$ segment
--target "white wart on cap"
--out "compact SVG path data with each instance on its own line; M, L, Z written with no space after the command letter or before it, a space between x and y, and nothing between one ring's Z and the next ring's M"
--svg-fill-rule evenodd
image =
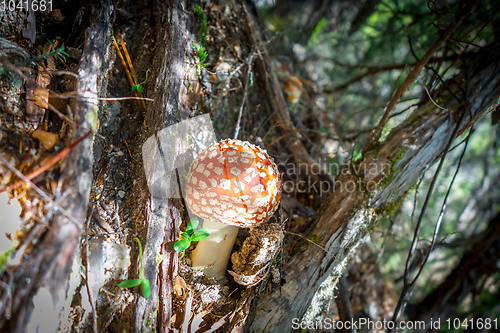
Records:
M187 181L187 191L186 200L193 213L203 218L239 227L255 227L266 221L275 211L279 203L281 191L281 183L277 167L273 160L266 151L248 142L230 139L226 139L210 146L199 155L192 164L189 171Z

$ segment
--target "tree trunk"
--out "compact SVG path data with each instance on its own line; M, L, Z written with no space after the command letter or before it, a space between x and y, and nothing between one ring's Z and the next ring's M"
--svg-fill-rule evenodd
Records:
M55 331L59 321L58 317L63 308L68 280L73 264L74 255L78 247L80 237L85 228L86 213L92 178L92 136L89 136L72 150L68 157L62 178L63 190L56 195L55 204L44 217L52 223L46 231L41 223L31 231L36 238L41 237L33 246L32 250L15 270L9 284L12 297L10 312L10 317L2 316L0 326L4 330L15 332L25 332L28 327L32 330L37 328L41 331ZM104 1L101 6L92 8L94 16L93 24L87 31L87 39L78 71L79 77L76 88L81 97L74 102L75 122L81 126L74 131L73 140L78 139L96 128L97 110L97 93L103 86L102 78L99 78L101 67L104 61L104 51L107 46L110 10L109 1ZM32 317L34 305L38 307Z
M257 299L254 318L249 328L249 332L278 332L291 330L293 318L302 318L312 301L313 313L321 306L313 299L316 292L321 288L330 289L341 274L349 255L360 243L367 232L367 228L375 223L378 218L395 206L428 167L434 163L441 154L451 136L461 113L466 112L459 126L462 129L476 114L492 111L500 102L500 91L499 80L500 68L498 62L488 62L489 56L486 52L478 56L467 64L469 73L474 73L467 86L459 86L453 82L461 82L464 72L448 82L435 97L447 102L440 105L447 110L440 109L429 100L410 115L408 119L392 131L386 140L364 154L360 161L343 167L335 183L333 190L329 192L306 236L318 235L322 240L320 244L327 250L321 252L317 247L311 246L292 254L283 268L283 276L286 282L271 293ZM460 95L460 87L465 91L465 107L450 94L449 89L456 95Z
M273 246L257 248L266 260L256 269L265 273L243 288L239 299L223 314L232 313L225 330L253 332L289 332L296 321L308 311L308 318L313 318L326 300L320 295L330 295L352 252L363 240L377 220L397 208L407 191L443 153L457 128L463 129L500 104L500 67L497 59L491 60L487 49L474 55L454 78L445 82L433 97L440 105L427 100L384 139L366 150L359 159L340 167L337 179L324 170L329 169L311 157L304 145L305 141L291 119L278 79L267 50L269 43L257 17L257 9L248 1L208 1L205 6L215 6L231 19L221 20L225 36L205 41L210 55L216 54L210 65L215 73L222 62L230 62L226 80L212 84L211 96L198 105L196 99L209 74L193 59L191 41L198 35L200 23L194 19L194 1L153 1L151 9L145 9L145 28L130 36L130 45L137 45L133 58L141 61L143 73L151 66L150 80L144 85L147 97L155 99L144 108L134 103L124 103L113 116L115 121L121 113L125 121L118 125L100 113L101 129L92 152L92 139L88 138L70 153L63 177L63 190L55 200L63 209L52 208L50 230L38 225L33 231L40 239L14 272L10 280L11 308L0 304L2 330L24 332L35 306L30 326L54 332L58 327L44 325L58 323L59 314L69 322L59 326L60 331L85 332L95 325L101 331L148 330L166 332L170 329L174 303L174 282L179 270L178 255L172 247L179 236L179 227L188 215L179 194L166 190L178 185L175 173L150 175L147 170L171 171L192 155L187 137L180 132L172 132L172 152L161 149L167 128L173 128L201 111L212 114L213 124L225 138L233 135L233 128L240 126L233 116L253 112L272 117L278 126L280 148L290 154L296 164L306 166L306 171L297 175L302 179L310 179L310 188L322 205L303 237L320 239L319 245L290 249L286 239L281 284L275 283L269 291L260 291L260 281L266 277L278 255L284 235L283 215L252 231L233 257L244 256L250 246L257 244L261 235L277 240ZM78 92L85 97L75 100L76 120L81 126L73 132L76 139L96 127L97 95L112 91L98 75L106 73L111 57L110 25L111 5L106 1L92 11L92 24L87 30L85 46L79 67ZM151 283L151 296L146 299L138 293L117 288L120 279L138 277L140 264L136 259L129 266L130 258L138 258L138 250L131 246L136 236L144 243L143 261L145 276ZM106 229L107 234L82 237L92 176L94 176L92 198L100 198L102 205L95 204L96 230ZM121 246L115 252L123 253L124 267L113 267L113 274L107 275L104 265L90 266L98 252L102 262L112 253L102 250L108 242ZM231 78L237 76L242 92L228 94ZM117 162L116 152L121 150L130 158L126 167ZM117 189L130 190L127 197L119 199ZM253 273L238 271L234 274L245 280ZM106 216L106 205L113 203L114 214ZM86 274L80 274L79 265L84 263ZM319 1L322 6L330 6L333 1ZM130 10L143 5L127 3ZM93 157L96 173L92 175L91 166ZM104 278L92 282L94 274ZM141 49L145 44L151 46L146 52ZM208 135L205 143L216 139ZM115 172L121 166L124 174ZM55 307L43 307L44 302Z

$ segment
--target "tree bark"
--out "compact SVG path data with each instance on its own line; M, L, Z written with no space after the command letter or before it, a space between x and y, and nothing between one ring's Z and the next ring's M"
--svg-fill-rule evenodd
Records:
M242 292L240 307L235 311L230 324L232 328L253 332L291 332L294 318L301 319L313 302L311 317L322 300L315 296L318 290L331 288L340 276L351 252L363 241L369 227L399 203L407 191L430 165L439 158L451 138L454 126L463 112L462 127L487 107L496 107L500 102L500 67L497 59L490 59L487 50L473 57L454 79L447 81L433 97L440 100L441 108L429 100L417 109L382 142L378 142L358 160L341 167L338 179L333 179L307 152L288 112L286 103L266 48L269 42L258 24L254 7L242 0L235 3L215 2L227 12L233 11L239 19L231 33L243 52L234 61L235 66L241 59L255 59L254 69L246 63L255 73L254 99L248 98L247 104L262 101L268 115L273 115L285 146L294 157L294 162L307 165L306 176L313 175L312 191L324 202L304 236L319 238L323 251L314 246L303 247L285 255L281 287L277 285L268 293L259 293L259 287L250 287ZM149 96L155 100L143 113L137 112L143 122L126 138L133 138L130 154L134 164L132 176L127 175L133 189L131 204L137 233L127 232L126 244L132 244L133 236L138 236L145 245L143 261L146 278L151 282L151 298L146 299L135 294L117 292L113 299L124 308L113 308L109 318L101 313L99 330L109 329L110 321L118 322L120 330L132 327L137 331L159 328L163 333L171 327L173 281L178 269L177 255L173 250L173 243L178 238L179 226L185 216L180 201L157 194L149 188L145 168L148 162L158 158L150 151L141 156L143 144L150 138L158 144L162 130L189 118L192 112L189 99L192 94L186 81L195 82L200 78L185 69L186 59L191 57L188 42L194 34L191 19L195 7L192 1L171 0L166 2L154 1L154 51ZM24 331L33 308L32 298L38 303L45 292L56 307L44 310L43 315L51 316L56 323L74 256L83 229L92 175L92 141L87 139L70 153L63 179L65 192L56 199L70 217L55 211L51 227L13 274L11 291L13 296L11 319L1 318L0 327L16 332ZM108 0L94 15L93 25L89 28L80 68L79 91L87 97L76 102L77 120L82 126L74 132L76 139L95 126L96 99L100 86L98 74L105 57L102 53L108 43L110 7ZM187 152L185 137L175 136L175 158ZM277 239L282 239L283 229L281 220L272 226ZM162 151L166 169L175 170L175 159L167 159ZM138 274L137 263L128 272L132 279ZM134 228L129 219L120 227ZM65 298L71 303L72 293ZM39 225L33 232L42 232ZM145 206L145 214L139 218Z
M152 293L150 298L139 297L135 310L135 331L140 332L145 326L154 329L158 325L160 332L168 332L170 325L170 319L172 315L172 302L173 280L177 273L178 255L173 249L174 242L178 239L179 227L182 222L180 204L167 196L157 194L147 188L144 170L144 166L138 163L135 173L141 177L140 196L143 205L147 207L146 224L146 246L144 256L145 277L150 281ZM184 97L187 93L183 81L185 77L184 65L187 54L186 48L190 33L190 15L186 14L180 1L173 0L165 2L155 2L156 12L156 46L151 76L157 78L152 95L155 101L147 107L145 115L145 122L147 130L136 147L140 150L145 140L151 137L156 137L156 141L160 142L158 135L161 130L179 122L188 117L189 111L184 104ZM178 136L174 139L176 150L174 158L186 152L185 137ZM151 156L152 151L147 151L142 148L143 161L155 161L159 157ZM165 168L169 170L175 170L176 159L164 158ZM191 1L187 1L184 8L193 12L194 6ZM162 259L158 266L158 254Z
M429 166L437 160L450 138L460 112L466 112L462 126L491 103L498 105L500 93L499 79L500 69L498 60L490 58L488 53L483 53L468 63L469 82L460 86L454 82L464 82L465 69L451 81L450 79L434 98L440 97L446 110L438 108L430 100L411 114L408 119L392 131L388 138L380 144L376 151L367 151L359 162L344 166L335 182L334 190L329 192L320 211L308 231L306 237L316 235L322 239L321 244L327 250L322 251L313 245L292 254L283 268L284 284L269 294L261 297L256 302L256 308L252 323L248 328L248 332L274 332L291 331L293 318L302 318L310 305L317 290L321 288L323 283L332 284L340 276L348 256L360 243L363 237L367 232L366 228L374 223L383 212L396 204ZM459 95L459 87L465 91L465 109L459 106L462 103L449 94L448 89Z
M12 298L11 318L2 317L0 323L2 330L13 332L25 332L27 328L43 331L55 331L59 322L58 317L64 304L66 289L74 258L84 227L92 178L93 142L91 135L72 150L69 154L61 180L63 192L59 192L54 200L61 208L54 205L44 217L47 221L52 218L50 228L45 230L40 224L32 230L40 239L14 272L10 282ZM106 47L109 27L110 6L109 1L105 1L98 7L93 7L93 19L91 27L87 29L87 39L78 71L77 89L79 98L74 102L75 120L80 126L74 132L73 141L89 132L96 129L96 123L98 106L97 95L102 86L102 78L98 77L105 58L104 51ZM32 315L34 307L38 303L37 312ZM41 303L47 306L40 307Z

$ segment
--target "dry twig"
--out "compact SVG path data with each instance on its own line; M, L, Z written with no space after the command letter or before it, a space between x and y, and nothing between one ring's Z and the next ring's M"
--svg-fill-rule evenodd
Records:
M20 178L25 182L29 184L37 193L53 205L79 229L80 229L79 222L77 221L58 204L43 191L37 186L28 179L5 159L1 153L0 156L0 162L1 162L5 165Z
M363 147L363 152L370 150L375 142L379 137L388 119L391 112L399 101L403 94L416 79L422 69L432 57L442 43L448 39L455 28L464 18L474 11L480 0L475 0L473 1L464 1L465 4L462 7L456 14L452 21L421 59L417 62L414 68L410 72L404 82L400 85L387 106L385 112L377 126Z
M69 146L62 149L59 153L54 156L47 162L36 170L28 175L24 176L23 175L23 179L15 183L7 188L0 191L0 193L6 191L10 191L21 185L24 182L30 181L39 175L46 171L64 157L77 145L85 139L88 135L92 133L92 131L90 131L78 139Z

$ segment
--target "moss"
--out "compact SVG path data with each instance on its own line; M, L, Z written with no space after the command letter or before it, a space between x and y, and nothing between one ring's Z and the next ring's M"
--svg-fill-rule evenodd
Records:
M417 186L418 186L418 182L415 182L399 199L392 203L390 203L383 205L375 210L375 214L378 215L385 216L389 216L395 213L400 207L407 196L412 190L416 190Z
M385 204L380 207L376 208L374 211L376 215L381 216L389 216L395 213L401 206L403 202L407 192L397 200L394 202L389 203Z
M382 190L386 188L394 179L393 173L391 169L390 171L386 178L382 181L378 187L378 190Z
M416 182L407 190L409 191L416 190L418 186L418 182Z
M372 224L370 225L365 228L366 230L366 232L371 233L373 232L375 228L375 224Z
M314 234L308 238L308 241L305 241L304 245L307 246L308 246L313 244L310 242L319 243L323 240L323 237L319 236L318 234Z
M429 105L425 108L422 110L418 111L409 118L409 124L413 124L419 120L423 117L429 114L434 110L438 108L432 101L428 101ZM445 94L439 98L435 99L436 104L444 104L450 101L450 96L449 94Z
M416 115L412 115L409 120L409 123L412 124L416 123L419 119L423 117L423 114L414 114Z
M431 111L435 110L437 108L431 101L429 106L413 115L412 116L409 121L411 125L412 124L413 124L419 120L423 117L431 113Z
M409 148L404 148L399 151L398 152L395 157L391 164L391 169L393 169L394 165L401 160L403 156L406 152L408 149Z
M156 307L148 311L148 314L145 323L146 326L144 331L142 332L156 332L156 324L159 301L159 298L157 298L156 303Z
M91 127L94 132L97 130L98 126L98 114L99 108L97 107L93 107L85 116L85 118L91 123Z
M398 151L398 152L392 161L390 165L389 171L387 176L378 187L379 190L386 188L394 179L394 177L395 165L401 160L408 149L407 147Z
M310 237L309 236L309 240L314 241L312 242L317 242L317 243L321 241L322 241L323 237L322 237L317 234L314 235Z
M7 263L8 265L8 260L14 251L16 247L16 246L15 242L12 242L12 245L10 249L4 252L0 252L0 272L3 272L6 267Z
M199 20L200 22L200 27L198 33L198 40L204 45L208 44L207 43L207 38L206 38L208 31L208 21L206 16L202 8L197 4L195 4L195 14Z
M376 159L378 155L380 148L380 143L376 142L375 144L374 142L373 149L373 159Z

